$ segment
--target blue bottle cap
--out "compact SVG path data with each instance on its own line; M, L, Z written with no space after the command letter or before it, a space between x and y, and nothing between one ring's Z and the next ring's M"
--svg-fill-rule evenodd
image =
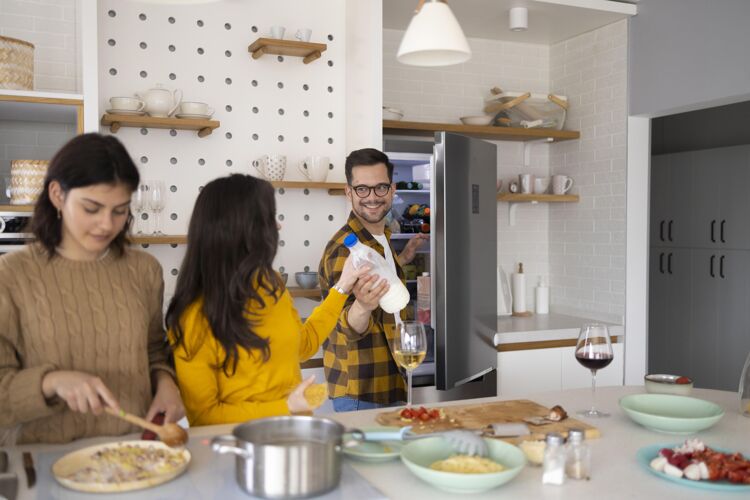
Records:
M358 239L356 235L352 233L349 233L344 240L344 245L348 248L352 248L358 241Z

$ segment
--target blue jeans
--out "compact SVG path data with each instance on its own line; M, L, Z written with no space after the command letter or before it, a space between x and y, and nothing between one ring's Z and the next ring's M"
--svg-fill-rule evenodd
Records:
M347 396L334 398L332 399L333 407L336 412L343 412L373 409L388 407L389 405L381 404L362 400L358 400Z

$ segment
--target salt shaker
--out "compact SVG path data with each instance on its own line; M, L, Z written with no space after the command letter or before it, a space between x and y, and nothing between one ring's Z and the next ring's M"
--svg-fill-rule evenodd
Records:
M562 435L555 433L550 433L546 435L546 445L544 454L542 482L544 484L563 485L565 477L565 449L563 445L564 441Z
M589 479L590 461L590 448L588 444L585 440L584 432L579 429L571 429L568 434L568 438L566 446L566 457L565 472L568 478L575 479Z

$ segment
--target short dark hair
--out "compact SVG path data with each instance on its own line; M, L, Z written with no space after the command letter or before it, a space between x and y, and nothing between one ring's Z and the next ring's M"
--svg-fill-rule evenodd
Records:
M393 176L393 171L394 167L385 153L373 148L366 148L352 151L346 159L345 168L345 172L347 183L351 186L352 178L352 168L360 166L372 166L383 163L387 169L387 174L390 182L392 182Z
M124 184L132 193L137 188L140 181L139 172L122 143L117 138L94 133L89 133L74 137L56 153L49 164L44 183L43 190L36 203L31 222L31 231L52 259L62 239L62 220L58 218L58 213L49 196L49 185L56 180L66 194L72 189L101 184L115 185ZM128 218L122 230L114 239L110 245L119 257L123 255L128 232L133 217L130 212Z

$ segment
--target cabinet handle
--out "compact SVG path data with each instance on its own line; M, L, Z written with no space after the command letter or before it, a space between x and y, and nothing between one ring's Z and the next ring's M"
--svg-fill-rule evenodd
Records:
M662 252L660 253L659 262L659 270L661 274L664 274L664 261L663 263L664 253Z
M711 234L710 236L711 242L715 243L716 242L714 234L715 232L715 226L716 220L712 220L711 223Z
M672 255L674 255L670 252L668 256L667 263L667 268L668 272L671 276L672 272Z
M710 276L715 279L714 268L715 255L712 255L710 259Z
M722 279L726 278L725 277L724 274L724 261L725 257L723 254L720 258L720 265L719 274Z
M661 221L660 222L660 241L665 241L664 238L664 227L665 221L663 220Z
M722 220L720 226L720 239L722 243L725 243L724 231L726 220Z
M668 224L668 239L671 243L673 241L672 234L672 230L673 220L670 220Z

